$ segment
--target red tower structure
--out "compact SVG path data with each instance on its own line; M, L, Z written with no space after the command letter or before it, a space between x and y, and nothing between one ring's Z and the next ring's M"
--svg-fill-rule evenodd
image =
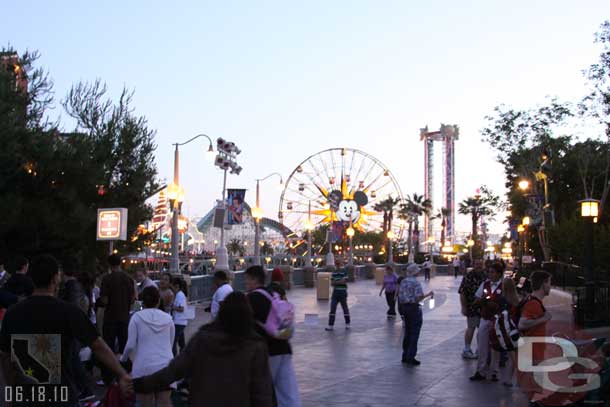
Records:
M2 68L10 74L14 75L15 79L15 92L27 92L27 78L22 65L19 57L16 52L0 52L0 64Z
M457 125L447 125L441 124L441 130L430 132L427 126L420 130L420 140L424 142L424 196L432 202L432 207L434 207L434 142L439 141L443 143L443 153L444 177L443 181L444 199L444 207L450 210L446 220L446 229L445 234L446 240L454 243L455 231L455 165L455 148L454 143L459 137L459 129ZM426 239L433 234L431 218L427 214L425 217L424 229L426 232Z

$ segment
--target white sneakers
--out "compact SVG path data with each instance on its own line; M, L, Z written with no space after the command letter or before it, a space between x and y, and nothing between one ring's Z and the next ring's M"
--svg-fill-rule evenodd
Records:
M465 359L477 359L478 357L478 355L477 355L470 350L464 350L462 354L462 357Z

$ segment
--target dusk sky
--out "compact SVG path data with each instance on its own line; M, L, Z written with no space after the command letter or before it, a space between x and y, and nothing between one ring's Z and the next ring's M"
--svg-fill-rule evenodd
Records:
M73 83L98 79L106 82L114 98L124 86L135 91L133 107L157 132L157 163L160 177L171 181L173 168L173 143L181 142L201 133L234 141L243 151L238 160L244 170L240 176L229 176L229 187L248 188L247 201L254 202L255 180L276 171L287 177L301 161L318 151L333 147L358 148L381 160L395 175L405 194L423 193L423 145L419 140L419 129L427 125L436 131L441 123L459 125L461 138L456 144L456 199L458 203L484 183L500 195L504 195L504 173L480 135L486 117L498 103L525 109L544 102L548 95L572 102L587 92L581 71L596 60L599 50L592 40L601 23L610 16L609 0L463 1L369 1L309 2L105 1L23 1L2 3L1 9L0 40L19 51L40 50L39 65L48 70L55 83L56 107L51 116L61 114L59 103ZM203 139L181 149L181 181L186 191L185 208L189 216L204 215L221 193L222 173L203 158L208 143ZM271 179L262 185L262 205L268 217L277 217L279 194ZM439 153L436 198L436 207L441 207L441 162ZM469 218L458 215L457 230L468 230ZM65 112L61 118L64 130L73 130ZM492 230L502 231L500 222Z

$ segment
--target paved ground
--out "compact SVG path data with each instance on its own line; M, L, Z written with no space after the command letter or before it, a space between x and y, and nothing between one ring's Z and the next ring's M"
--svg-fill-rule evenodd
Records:
M387 321L385 299L378 296L379 288L373 280L360 281L349 285L349 303L353 320L351 331L346 331L339 311L334 333L324 331L329 305L328 301L316 301L314 289L296 288L289 292L289 298L297 307L297 331L293 339L294 359L304 407L333 406L437 406L441 407L466 406L488 407L505 406L517 407L527 404L518 388L508 389L498 383L472 383L467 379L474 371L476 361L466 361L461 358L465 320L460 314L458 291L459 279L442 276L434 278L430 285L436 294L436 307L430 311L426 303L418 358L423 362L420 367L408 367L400 363L402 326L401 321ZM198 310L198 317L189 328L189 334L207 320L208 316ZM304 323L305 314L318 314L320 319L317 324Z

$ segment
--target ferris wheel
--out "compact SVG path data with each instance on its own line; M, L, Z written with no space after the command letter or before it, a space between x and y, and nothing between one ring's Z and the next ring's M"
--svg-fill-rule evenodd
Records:
M389 169L377 159L362 151L349 148L333 148L322 151L307 158L296 167L287 180L281 196L278 216L281 223L293 233L301 232L309 226L314 227L329 223L336 240L351 225L355 231L365 232L370 231L381 231L383 227L383 213L375 211L375 205L389 197L403 199L400 187ZM400 222L395 221L391 228L397 238L402 236L403 227Z

